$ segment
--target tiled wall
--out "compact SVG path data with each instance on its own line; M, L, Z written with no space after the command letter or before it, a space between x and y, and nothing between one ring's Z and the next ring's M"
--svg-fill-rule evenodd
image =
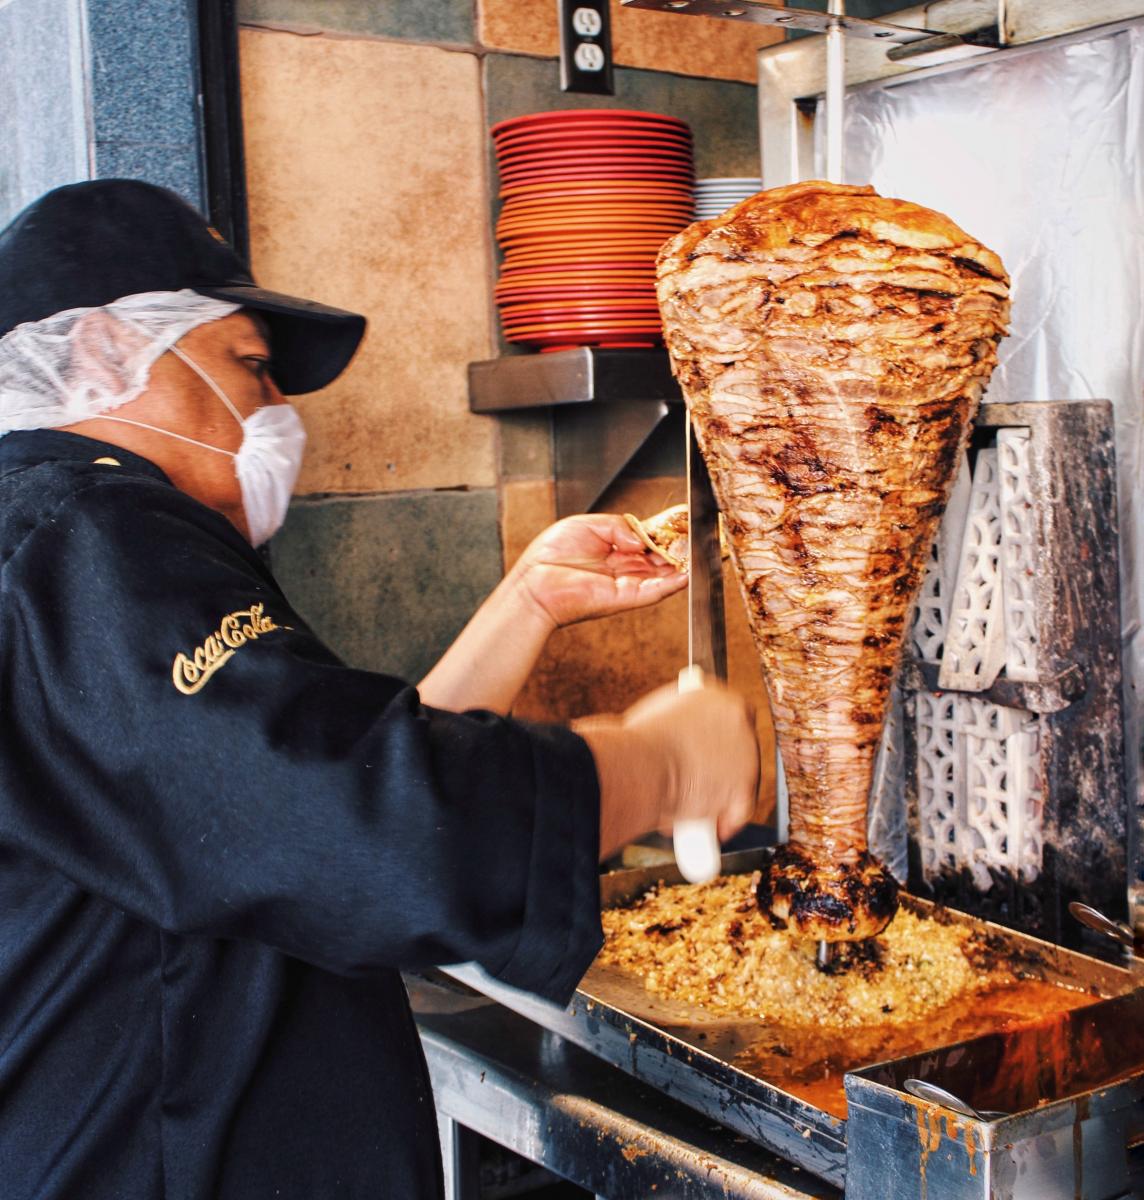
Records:
M433 0L241 0L241 62L253 264L261 283L363 311L371 327L354 367L326 392L300 400L312 444L289 521L272 548L276 570L303 615L351 662L417 679L438 655L530 538L554 518L551 424L543 410L504 418L469 413L466 366L502 353L492 296L497 260L492 236L497 186L487 129L504 117L555 108L608 106L659 111L685 118L694 132L699 175L758 174L754 52L775 36L766 29L613 8L616 95L604 98L560 93L555 0ZM562 720L582 712L619 709L655 684L672 680L686 656L685 602L679 597L654 609L557 633L517 709L528 718ZM600 507L648 514L682 498L682 431L677 414L602 499ZM732 678L767 709L737 596L731 591Z

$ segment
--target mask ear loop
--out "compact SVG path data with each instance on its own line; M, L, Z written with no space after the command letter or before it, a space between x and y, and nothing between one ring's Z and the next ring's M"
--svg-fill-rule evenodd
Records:
M175 345L171 345L168 349L204 381L222 402L241 427L245 423L230 399L208 373ZM172 431L134 420L101 413L102 419L128 424L172 437L189 444L237 459L237 454Z
M183 362L204 381L224 404L241 427L244 423L243 419L230 399L210 375L174 344L169 348L171 353Z
M218 447L215 447L184 435L149 424L108 414L100 414L96 419L106 420L126 424L145 429L177 439L189 444L209 450L233 458L237 458L236 454Z

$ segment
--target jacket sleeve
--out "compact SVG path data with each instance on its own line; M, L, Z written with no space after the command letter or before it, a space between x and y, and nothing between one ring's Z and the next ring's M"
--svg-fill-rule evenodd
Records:
M598 789L592 756L583 741L563 728L530 725L484 712L451 714L422 706L415 689L393 678L344 666L305 626L255 556L224 520L167 486L110 481L88 486L26 536L3 570L0 615L0 840L33 854L83 889L172 932L257 940L332 971L347 973L475 960L505 981L563 1002L599 947Z

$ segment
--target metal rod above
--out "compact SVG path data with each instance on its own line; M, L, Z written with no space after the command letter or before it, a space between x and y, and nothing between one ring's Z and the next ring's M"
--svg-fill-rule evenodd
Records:
M913 28L886 22L846 16L841 21L834 15L761 0L621 0L625 7L737 20L817 33L827 33L833 28L839 28L844 35L883 40L890 44L903 44L932 38L935 31Z
M907 61L918 66L953 60L978 53L982 48L995 49L1001 45L1003 29L997 25L960 35L933 29L920 29L883 21L835 14L832 8L827 13L760 0L620 0L625 7L738 21L828 35L833 32L842 36L884 41L890 61ZM1004 15L1004 0L998 0L1000 14Z
M838 184L844 183L843 174L845 103L845 37L841 22L845 15L845 0L829 0L828 15L834 19L826 34L826 53L827 63L825 101L826 177L828 181Z

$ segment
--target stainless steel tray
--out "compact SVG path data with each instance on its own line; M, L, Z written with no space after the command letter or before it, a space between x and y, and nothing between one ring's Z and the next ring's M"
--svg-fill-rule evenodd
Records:
M1130 1151L1144 1134L1144 991L1090 1005L1040 1025L1007 1033L995 1033L855 1072L845 1078L849 1103L847 1200L922 1200L939 1195L943 1200L1068 1200L1121 1200L1142 1194L1138 1157ZM920 1078L940 1085L980 1112L990 1110L981 1121L919 1099L905 1090L905 1081Z
M566 1009L499 982L475 965L447 968L452 976L727 1127L838 1186L844 1183L846 1164L846 1122L733 1062L748 1045L768 1036L764 1024L716 1018L704 1010L659 999L646 991L638 980L596 965L590 968ZM950 914L951 919L988 933L1007 952L1050 980L1116 997L1134 989L1137 977L1130 971L961 914ZM629 903L658 882L682 882L673 866L614 872L601 878L602 901L606 908ZM723 857L724 874L751 872L762 863L765 851L747 851ZM910 903L925 909L927 903L911 898Z

